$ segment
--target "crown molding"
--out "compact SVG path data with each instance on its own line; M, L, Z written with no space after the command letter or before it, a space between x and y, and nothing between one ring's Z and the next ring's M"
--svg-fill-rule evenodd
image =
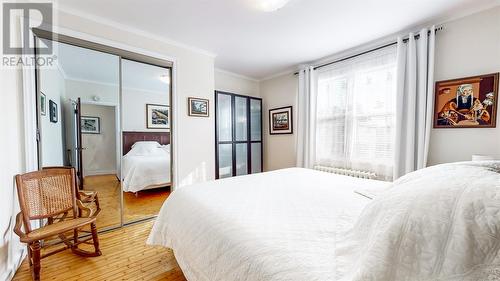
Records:
M288 75L293 75L297 70L298 72L298 67L294 67L296 66L292 67L291 67L286 70L270 75L263 78L258 81L261 82L262 82L280 77Z
M231 76L243 79L249 80L254 82L258 82L261 80L252 77L243 75L229 71L218 68L215 68L215 72L217 72Z
M118 83L103 82L101 81L85 79L80 78L68 77L66 75L65 80L67 81L71 81L76 82L93 84L97 85L115 87L119 87ZM164 92L159 91L147 90L139 88L129 87L123 87L122 90L133 91L145 93L158 95L165 94Z
M63 4L59 3L56 8L59 11L71 15L79 17L101 24L105 25L127 32L150 39L181 48L187 49L187 50L214 58L217 56L215 53L199 48L164 37L135 27L123 24L107 19L83 12L74 9L66 6Z

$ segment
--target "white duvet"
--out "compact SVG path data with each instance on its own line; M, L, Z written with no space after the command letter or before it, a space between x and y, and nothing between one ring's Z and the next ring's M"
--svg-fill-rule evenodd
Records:
M432 167L412 173L395 182L393 186L372 200L355 193L356 189L387 188L386 183L352 178L297 168L228 179L181 188L173 193L165 203L147 242L172 248L187 279L191 281L214 280L324 280L352 281L454 280L500 280L500 162L465 162Z
M122 177L123 179L122 183L123 191L128 192L136 192L147 189L152 186L170 183L170 153L165 147L161 147L145 150L139 150L134 147L131 151L124 156L122 161L123 169Z

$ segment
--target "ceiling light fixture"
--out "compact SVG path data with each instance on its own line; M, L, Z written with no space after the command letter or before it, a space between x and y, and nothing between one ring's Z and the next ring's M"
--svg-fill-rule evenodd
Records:
M266 12L272 12L280 9L284 7L290 0L258 0L259 2L260 9L261 9Z

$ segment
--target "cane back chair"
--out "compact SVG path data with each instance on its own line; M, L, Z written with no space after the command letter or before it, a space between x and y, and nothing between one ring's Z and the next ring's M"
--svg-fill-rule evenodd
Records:
M14 232L20 237L20 241L27 244L29 262L32 273L33 280L40 281L40 261L44 258L67 249L78 255L86 257L95 257L101 255L96 226L96 217L99 212L98 202L96 203L97 209L89 208L88 205L90 198L97 200L97 194L77 196L75 169L63 167L59 168L51 168L15 176L21 212L17 214ZM41 255L41 243L45 240L55 236L59 237L65 246ZM46 219L47 224L37 229L32 229L30 221ZM79 238L79 232L83 232L82 228L90 225L90 236L86 238ZM94 246L94 251L90 252L79 248L79 244L89 244ZM67 233L72 231L73 238L67 238ZM68 216L73 218L70 220L65 220ZM20 229L24 225L24 232Z

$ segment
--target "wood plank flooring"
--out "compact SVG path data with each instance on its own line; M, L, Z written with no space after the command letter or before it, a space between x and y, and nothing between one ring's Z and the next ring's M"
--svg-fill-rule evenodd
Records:
M115 175L100 175L96 176L86 176L84 182L84 190L98 191L99 200L102 210L97 220L97 225L98 229L110 226L115 226L120 224L120 183ZM155 215L157 215L163 203L170 194L170 187L147 190L138 192L137 197L134 193L124 192L124 222L127 223Z
M49 257L42 260L41 280L90 280L94 281L109 280L152 280L187 281L179 267L171 250L161 247L153 247L145 244L153 223L152 220L99 235L101 248L103 255L95 258L84 258L73 254L68 250ZM26 281L31 280L28 262L25 260L13 280L18 281Z

